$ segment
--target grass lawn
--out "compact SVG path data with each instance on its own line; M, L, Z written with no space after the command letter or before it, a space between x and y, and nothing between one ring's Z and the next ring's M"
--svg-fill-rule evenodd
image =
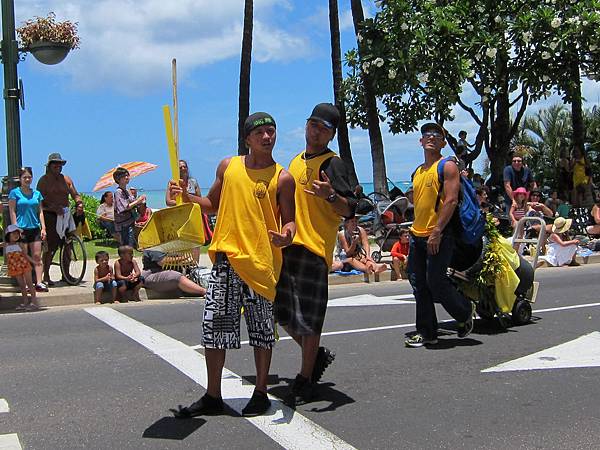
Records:
M84 246L86 251L87 259L90 260L94 260L97 252L102 250L107 251L109 255L111 260L117 257L118 253L118 245L115 240L99 239L89 240L84 241ZM200 248L201 254L207 253L208 246L204 246ZM133 255L141 255L141 252L136 251Z

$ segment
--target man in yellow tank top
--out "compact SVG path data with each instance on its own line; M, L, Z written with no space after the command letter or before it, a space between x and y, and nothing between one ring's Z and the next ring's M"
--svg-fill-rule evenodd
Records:
M408 338L404 343L409 347L419 347L437 344L437 320L434 303L439 302L458 323L458 337L465 337L472 331L473 323L474 305L457 290L447 276L447 269L452 257L455 236L450 223L458 204L460 184L458 166L449 161L443 166L443 187L438 176L438 165L442 158L441 151L445 144L445 130L438 123L427 123L421 127L421 137L420 142L424 151L424 163L418 167L413 176L413 186L414 220L411 229L411 237L407 270L416 301L416 323L417 333ZM436 205L440 189L443 194L440 198L439 206L436 212Z
M223 412L221 381L226 349L240 348L240 312L243 306L250 344L253 348L257 374L255 392L241 413L245 416L261 415L271 407L267 394L267 381L273 346L275 342L273 310L272 304L282 261L281 248L291 244L295 234L294 178L273 160L272 153L276 138L276 123L268 113L254 113L245 120L244 132L249 155L225 158L218 166L215 180L206 197L189 194L182 180L170 182L169 188L172 198L181 193L183 200L199 203L205 213L217 212L217 222L209 250L209 255L214 263L207 291L202 324L202 343L205 347L208 381L207 393L190 406L172 410L176 417L186 418Z
M315 384L321 377L325 369L333 360L335 355L324 347L319 347L320 340L328 299L328 275L332 262L335 243L341 216L352 217L356 206L356 199L347 179L347 172L343 161L327 147L335 135L340 116L336 106L326 103L316 105L307 121L305 131L306 149L293 159L288 170L295 180L296 223L297 231L292 245L283 250L284 260L275 303L275 314L278 321L301 347L302 353L301 369L294 381L286 402L294 407L299 402L313 400L315 393Z

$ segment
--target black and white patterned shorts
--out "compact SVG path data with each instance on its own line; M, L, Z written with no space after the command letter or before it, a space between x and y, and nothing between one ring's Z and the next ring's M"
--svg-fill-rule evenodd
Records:
M224 254L219 253L212 269L208 284L202 327L202 343L204 347L216 349L239 349L241 344L240 331L241 308L243 307L245 319L249 336L249 342L251 346L268 349L272 348L275 342L273 310L272 303L252 290L239 276L235 271Z

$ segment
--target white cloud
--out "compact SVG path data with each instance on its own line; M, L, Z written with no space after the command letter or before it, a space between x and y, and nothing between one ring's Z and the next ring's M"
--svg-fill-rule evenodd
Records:
M82 48L73 52L59 69L70 75L77 87L85 89L109 87L128 94L139 94L168 82L170 75L168 65L173 57L177 58L179 71L183 79L196 68L239 56L241 47L243 20L243 0L179 0L175 1L153 0L83 0L78 2L65 0L26 0L19 3L16 12L18 24L33 16L44 16L50 11L55 11L58 20L68 19L78 22ZM253 60L258 62L286 61L305 57L310 47L305 36L296 36L272 23L270 19L278 11L291 9L289 1L255 0L254 11Z

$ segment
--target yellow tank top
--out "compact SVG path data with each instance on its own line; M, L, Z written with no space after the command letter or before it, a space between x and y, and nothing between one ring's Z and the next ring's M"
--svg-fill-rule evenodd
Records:
M319 171L322 164L331 157L335 157L335 153L329 152L307 160L303 159L304 151L292 160L288 170L294 178L296 183L295 198L296 213L295 211L296 233L293 243L303 246L313 253L325 259L329 267L331 267L338 228L341 218L333 209L332 205L325 200L305 192L304 189L312 190L312 183L315 179L319 179Z
M280 231L281 227L277 203L277 185L282 166L275 164L263 169L250 169L246 167L242 157L232 157L224 175L215 230L208 253L214 264L216 252L222 252L226 254L233 268L243 281L256 292L272 302L275 297L275 287L281 271L282 259L281 248L272 245L268 230Z
M438 215L435 211L435 204L438 193L441 187L438 175L438 166L440 159L426 170L421 165L416 171L413 177L413 187L414 221L411 230L414 235L420 237L426 237L431 234L438 221ZM438 209L443 205L443 195Z

